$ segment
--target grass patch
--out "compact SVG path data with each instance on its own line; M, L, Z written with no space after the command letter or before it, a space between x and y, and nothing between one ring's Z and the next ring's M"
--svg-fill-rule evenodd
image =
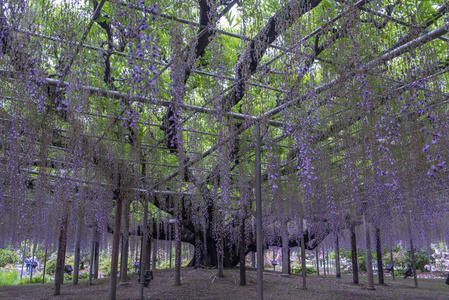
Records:
M18 278L19 272L16 270L0 270L0 286L10 285L14 285Z

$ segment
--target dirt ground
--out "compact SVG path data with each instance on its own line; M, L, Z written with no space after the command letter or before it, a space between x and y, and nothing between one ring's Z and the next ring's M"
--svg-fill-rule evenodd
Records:
M339 281L330 275L320 277L313 275L307 276L307 290L302 290L302 277L295 275L291 275L287 278L283 277L277 272L265 272L264 277L264 299L392 299L449 299L449 285L445 284L443 279L419 279L419 288L413 288L413 278L404 279L399 277L393 282L391 277L386 277L386 286L375 285L376 291L366 290L366 276L360 276L360 285L352 285L352 277L346 274ZM224 270L225 278L216 278L217 270L204 269L182 268L182 286L174 287L173 270L156 270L149 288L145 288L145 299L256 299L257 294L256 285L256 270L248 270L247 275L247 286L239 286L239 269ZM0 299L108 299L109 279L97 279L92 286L88 286L86 280L81 280L77 286L73 286L69 281L61 287L61 296L53 297L53 284L40 284L0 287ZM117 287L117 299L138 299L139 293L139 287L135 276L131 276L130 285Z

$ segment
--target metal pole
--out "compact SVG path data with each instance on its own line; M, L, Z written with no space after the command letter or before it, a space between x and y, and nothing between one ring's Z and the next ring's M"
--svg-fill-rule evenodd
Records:
M260 140L260 124L258 120L255 125L255 137L256 141L255 154L255 184L256 206L256 219L257 241L256 239L257 247L257 300L263 300L263 274L264 260L262 242L263 242L262 221L262 210L261 187L261 173Z
M140 273L140 290L139 299L142 300L144 299L144 285L145 281L144 279L145 273L144 265L146 265L146 259L148 255L146 246L148 239L147 227L148 209L148 198L149 197L145 196L144 206L143 227L143 236L141 248L141 252Z

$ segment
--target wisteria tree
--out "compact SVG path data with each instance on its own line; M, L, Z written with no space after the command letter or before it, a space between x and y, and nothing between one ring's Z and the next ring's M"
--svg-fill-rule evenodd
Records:
M313 250L329 235L337 236L362 224L375 231L377 244L407 240L411 248L448 238L448 230L442 222L448 213L448 64L449 21L447 1L370 0L350 1L327 0L255 1L251 0L147 1L94 1L1 1L0 28L0 119L1 123L0 240L5 244L17 244L26 239L59 249L57 276L61 276L66 248L89 248L90 242L112 241L111 299L115 296L119 254L127 261L130 237L147 234L150 239L171 239L191 243L196 251L190 266L244 267L246 253L256 250L256 197L261 192L263 244L282 246L285 254L294 245ZM258 171L261 167L261 190L257 186ZM151 214L144 220L143 211L149 209Z

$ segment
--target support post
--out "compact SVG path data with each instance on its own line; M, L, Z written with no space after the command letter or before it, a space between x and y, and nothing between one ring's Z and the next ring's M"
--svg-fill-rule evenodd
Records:
M156 267L157 257L157 250L158 252L157 243L157 239L153 239L152 244L152 262L151 266L152 265L151 269L154 271Z
M73 278L73 282L72 280L73 285L77 285L79 280L79 275L80 255L81 234L82 218L80 217L77 224L75 238L75 255L74 259Z
M287 222L284 222L284 229L282 235L282 273L285 274L290 274L290 254L289 241L289 237L287 225Z
M115 300L116 295L117 279L117 273L119 253L120 235L121 220L122 210L122 195L120 195L120 174L117 182L119 182L117 187L116 194L115 216L114 221L114 228L112 249L111 262L111 271L109 289L109 300Z
M408 227L410 242L411 260L412 258L412 266L414 278L414 285L417 289L418 285L416 269L415 250L414 247L412 231L411 218L411 212L410 210L408 217Z
M316 252L317 268L317 276L320 276L320 269L319 266L320 268L319 260L320 262L319 253L318 247L319 249L318 245L316 248Z
M124 207L123 211L124 215L124 221L123 219L124 227L122 237L121 263L120 270L120 281L124 283L128 281L127 275L128 269L129 244L129 225L130 207L130 203L128 202Z
M339 243L338 232L335 236L335 261L336 273L336 277L337 279L341 279L340 261L340 254Z
M433 273L431 259L431 251L430 244L427 248L427 251L429 263L430 270L432 280L433 278Z
M323 244L322 250L323 266L323 275L326 276L326 266L325 251L325 245Z
M44 263L43 273L42 284L46 283L45 282L45 276L46 270L47 254L47 249L45 250Z
M34 242L33 250L32 255L31 262L34 262L35 260L35 254L36 246L36 242ZM32 279L34 270L32 266L30 264L30 284L32 283Z
M140 269L141 279L140 284L139 299L142 300L144 299L144 285L145 281L142 279L144 278L146 261L148 256L147 249L146 245L148 241L148 226L147 222L148 216L148 196L145 196L144 205L143 226L142 236L141 249ZM145 174L144 172L141 173Z
M379 284L383 285L384 283L383 264L382 255L383 253L381 243L380 230L377 226L376 229L376 250L378 270L378 278Z
M175 223L175 286L177 286L181 285L181 241L180 222L177 216Z
M260 122L256 120L255 129L255 138L256 142L255 153L255 184L256 206L256 222L257 238L256 242L257 254L257 300L263 300L263 278L264 258L263 243L262 220L262 210L261 187L261 173L260 140Z
M350 226L351 240L351 257L352 261L353 277L353 283L355 284L359 284L358 268L357 253L357 247L356 240L355 227L352 223Z
M240 274L240 284L241 286L246 285L246 275L245 254L246 247L245 242L245 220L246 219L242 218L240 226L239 250L239 254Z
M217 245L217 251L218 269L218 278L222 278L224 277L223 258L223 241L221 237L221 236L218 238ZM223 233L220 232L219 234L221 235Z
M89 272L89 285L92 285L92 280L94 272L95 254L95 234L94 232L93 237L91 249L91 256Z
M99 269L99 250L100 238L100 234L97 230L95 233L94 249L94 266L93 277L94 279L98 279Z
M25 242L23 250L23 256L22 263L21 272L20 279L22 279L23 275L23 269L26 258L26 239Z
M301 258L302 266L301 264L302 270L302 289L305 290L307 289L306 284L306 261L305 240L304 242L305 230L304 221L302 217L301 220L302 233L301 242Z
M363 215L363 220L365 235L366 256L366 265L368 280L367 286L367 290L375 290L374 285L373 273L372 258L371 241L370 236L370 232L366 214Z
M63 272L65 260L66 241L67 241L66 234L67 236L67 222L68 216L64 212L61 222L60 228L59 243L57 257L55 277L55 281L54 296L60 295L60 287L63 281Z
M172 266L172 249L173 245L172 240L173 239L172 235L171 228L169 228L169 267L171 270Z
M392 268L392 270L390 271L392 274L393 281L395 281L394 265L393 254L393 249L391 246L390 251L390 257Z

